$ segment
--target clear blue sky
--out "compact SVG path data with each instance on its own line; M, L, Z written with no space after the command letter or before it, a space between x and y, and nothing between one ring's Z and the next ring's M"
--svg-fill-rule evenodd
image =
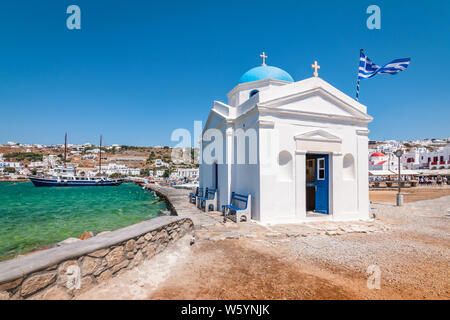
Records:
M370 139L403 139L450 136L449 124L450 114L449 60L450 54L450 1L442 1L285 1L233 1L156 1L43 0L39 1L2 1L0 5L0 112L0 143L11 141L52 144L62 142L67 130L71 143L96 142L101 132L106 144L155 145L174 145L170 140L171 131L179 127L193 130L193 120L205 121L213 100L226 101L226 93L234 87L244 72L261 63L259 55L263 50L269 55L268 63L288 71L297 82L313 74L310 65L316 59L321 66L320 76L348 95L354 96L360 47L376 63L381 65L395 58L411 57L412 61L408 69L394 76L380 75L361 83L360 102L368 106L368 112L375 119L370 126ZM82 30L66 29L66 7L75 3L81 7ZM376 3L381 9L381 30L369 30L366 26L366 7Z

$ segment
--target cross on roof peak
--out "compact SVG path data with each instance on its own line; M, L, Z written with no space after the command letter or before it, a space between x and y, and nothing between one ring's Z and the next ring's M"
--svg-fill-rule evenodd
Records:
M317 64L317 61L314 61L314 65L313 63L311 66L314 70L314 77L318 77L318 69L320 69L320 65Z

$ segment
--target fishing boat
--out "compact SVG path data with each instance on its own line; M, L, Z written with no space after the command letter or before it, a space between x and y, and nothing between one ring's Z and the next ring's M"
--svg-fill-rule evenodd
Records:
M123 179L109 179L111 178L101 176L101 154L102 136L100 136L100 145L99 168L100 176L96 177L77 176L76 173L75 168L71 167L67 167L66 161L67 157L67 133L65 137L64 166L52 169L49 175L45 176L32 175L27 178L37 187L69 187L92 186L118 186L123 183Z

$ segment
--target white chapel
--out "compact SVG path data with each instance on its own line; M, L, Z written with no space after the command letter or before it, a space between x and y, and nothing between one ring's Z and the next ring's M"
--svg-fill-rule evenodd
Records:
M337 89L319 77L317 61L312 66L314 76L297 82L285 70L264 64L267 57L263 52L263 64L248 71L242 75L239 82L227 95L228 103L215 101L210 111L201 139L202 157L200 168L200 188L214 188L217 192L217 210L229 203L232 192L251 195L251 219L264 223L292 223L319 220L369 220L368 169L367 157L368 151L368 124L373 118L367 114L366 107Z

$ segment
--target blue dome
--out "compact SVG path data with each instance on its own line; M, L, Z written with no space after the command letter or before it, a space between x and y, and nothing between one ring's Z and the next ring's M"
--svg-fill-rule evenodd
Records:
M294 79L285 71L277 67L269 66L263 65L265 66L259 66L251 69L242 75L238 83L244 83L261 80L266 79L273 79L286 81L290 82L294 82Z

